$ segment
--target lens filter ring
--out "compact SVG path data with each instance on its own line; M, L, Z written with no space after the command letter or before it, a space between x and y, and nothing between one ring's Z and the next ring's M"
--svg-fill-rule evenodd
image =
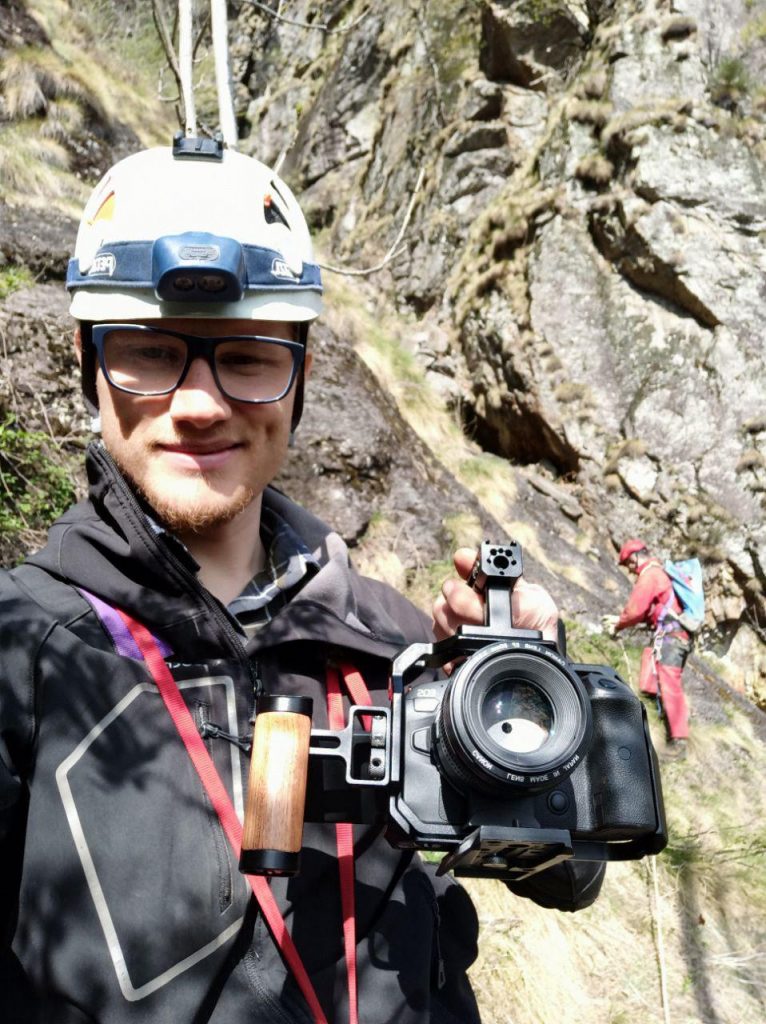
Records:
M491 645L468 659L456 673L442 700L435 730L436 755L447 777L461 790L475 788L494 793L511 790L537 791L557 784L580 763L589 746L592 729L590 703L583 684L559 653L524 642L509 641Z

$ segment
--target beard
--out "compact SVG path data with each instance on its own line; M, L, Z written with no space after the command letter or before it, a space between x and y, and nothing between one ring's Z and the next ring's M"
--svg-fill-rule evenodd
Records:
M207 502L201 502L197 504L190 504L179 507L173 503L159 499L151 500L147 495L146 498L164 526L173 534L195 533L200 534L230 522L243 512L254 500L255 494L250 488L217 506Z
M202 493L170 496L138 483L124 466L119 467L131 487L156 521L174 535L200 534L231 522L251 504L256 496L254 489L242 485L231 495L215 491L213 479L209 476L200 476L197 489Z

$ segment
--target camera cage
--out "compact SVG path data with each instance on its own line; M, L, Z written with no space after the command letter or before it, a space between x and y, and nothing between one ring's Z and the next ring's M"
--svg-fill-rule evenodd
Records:
M520 544L499 545L485 541L467 582L485 597L485 624L460 626L454 635L436 643L412 643L393 660L389 707L351 707L347 726L341 731L312 729L309 755L314 764L336 758L345 766L344 782L349 794L349 816L331 820L384 821L387 837L395 846L445 852L436 874L453 871L456 876L491 877L516 882L565 860L622 861L659 853L668 844L658 764L649 736L645 713L643 717L649 759L649 776L656 816L656 829L628 839L600 840L575 838L569 829L519 827L484 823L471 828L421 822L403 795L404 752L402 724L407 687L419 675L468 658L493 645L505 651L533 651L569 675L590 667L570 664L554 642L544 640L540 631L514 628L511 607L511 590L523 571ZM351 794L367 791L366 809L361 815ZM363 717L372 723L369 732L361 727Z

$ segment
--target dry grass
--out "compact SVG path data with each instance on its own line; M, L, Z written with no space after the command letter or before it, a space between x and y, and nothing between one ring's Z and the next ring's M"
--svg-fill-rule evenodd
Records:
M75 10L57 0L34 0L27 7L55 41L54 47L28 46L7 52L0 70L0 87L6 120L0 135L0 195L7 203L41 207L50 206L76 217L88 192L71 168L72 141L85 134L90 120L95 119L107 133L120 124L129 126L146 146L168 141L174 126L172 108L159 103L155 87L159 55L146 40L147 62L139 64L120 48L120 40L99 33L104 5L88 1Z
M579 161L575 170L575 176L580 180L594 187L606 186L614 178L615 170L614 165L605 157L600 154L590 154Z
M58 98L71 97L83 102L92 102L93 92L85 83L79 66L71 66L54 50L35 47L26 47L9 53L0 72L0 89L4 95L8 117L12 120L21 120L36 114L46 113L50 102Z
M50 137L44 123L35 118L0 129L0 197L10 202L23 201L26 206L45 208L53 206L76 217L87 196L87 188L73 175L69 173L69 156L67 150L58 139Z

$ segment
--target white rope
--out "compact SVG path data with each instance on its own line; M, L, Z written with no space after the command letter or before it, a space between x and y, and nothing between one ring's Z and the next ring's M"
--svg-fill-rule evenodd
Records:
M196 111L194 95L192 74L193 70L193 41L192 37L193 7L193 0L179 0L178 8L179 28L179 65L181 88L183 102L186 136L196 136Z
M623 657L625 661L627 672L626 671L628 682L632 686L633 684L632 671L623 638L618 636L617 639L622 652Z
M421 187L425 171L421 168L414 190L412 194L401 226L396 238L383 259L375 266L365 269L353 269L339 267L322 263L317 264L323 269L333 273L348 276L364 276L372 274L380 270L404 250L400 245L413 211L416 198Z
M215 66L215 70L220 126L224 141L229 148L236 149L238 140L233 104L228 49L228 29L226 0L211 0L211 24Z
M652 911L654 923L657 948L657 955L659 964L661 996L664 1024L671 1024L670 1009L667 989L666 966L663 933L660 912L660 898L655 856L649 856L649 862L653 885L653 906Z

